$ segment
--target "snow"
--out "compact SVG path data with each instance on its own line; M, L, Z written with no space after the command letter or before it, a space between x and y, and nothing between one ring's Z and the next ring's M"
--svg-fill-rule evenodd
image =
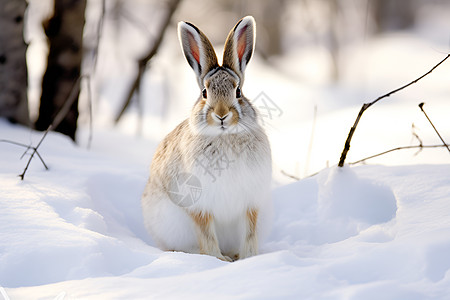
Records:
M76 146L66 138L56 133L50 133L39 150L49 168L47 172L38 160L34 159L23 182L17 176L24 168L25 160L18 160L23 150L14 145L1 143L2 171L0 175L0 281L6 295L11 299L136 299L140 298L153 299L207 299L213 297L219 299L406 299L446 299L450 289L450 218L450 180L449 165L369 166L329 168L312 177L273 189L274 217L271 235L260 246L260 255L230 264L209 256L160 251L145 231L141 214L140 197L147 178L147 166L121 154L115 157L111 154L101 155L96 150L88 151ZM42 135L0 120L0 137L35 145ZM134 142L146 144L141 139L135 138Z
M144 228L140 198L147 180L151 159L158 143L174 126L187 117L198 92L193 74L181 54L175 32L168 31L163 50L152 64L151 74L145 76L141 96L144 111L140 122L136 106L131 107L117 127L110 125L123 96L134 66L124 58L141 50L131 42L123 42L112 51L104 51L117 44L119 37L109 37L106 30L96 75L92 83L94 90L94 129L92 143L88 149L89 132L83 96L78 146L58 133L50 132L38 150L50 169L47 171L35 156L22 182L18 176L24 169L31 150L20 159L26 148L0 142L0 299L334 299L440 299L450 299L450 160L445 148L401 151L369 160L370 165L336 167L345 139L361 105L420 76L445 56L448 48L447 14L426 22L414 32L393 33L343 48L341 54L345 59L340 84L331 84L324 79L328 75L326 54L318 48L292 49L286 57L274 59L268 64L255 54L248 68L243 93L261 106L261 92L276 113L263 120L272 145L274 165L272 197L274 210L271 233L260 244L260 255L230 263L208 256L159 250ZM450 129L448 125L450 65L448 61L419 83L376 104L364 114L353 139L347 163L398 146L418 144L412 133L412 125L425 144L440 144L439 139L417 106L421 102L444 138L450 141ZM36 146L43 134L0 119L0 139ZM28 53L32 77L36 75L43 65L33 57L44 51L38 42L33 53ZM39 84L32 80L28 96L36 98ZM303 178L297 182L283 175L281 171ZM428 34L437 22L444 29Z

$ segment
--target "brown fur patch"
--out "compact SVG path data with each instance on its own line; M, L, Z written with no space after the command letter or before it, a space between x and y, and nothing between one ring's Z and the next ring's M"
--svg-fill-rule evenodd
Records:
M249 236L253 236L256 235L256 229L258 214L258 210L256 209L250 209L248 210L247 211L247 216L249 224Z
M206 100L204 99L200 99L195 105L193 109L193 114L196 115L200 114L206 104Z
M229 109L223 102L219 102L214 108L214 113L221 118L222 118L229 113Z
M202 230L203 232L203 228L207 228L212 220L212 218L211 214L202 212L191 212L190 215L194 221Z
M210 254L208 250L206 250L211 248L211 244L218 244L214 236L211 232L211 223L213 219L211 214L202 212L192 212L189 214L198 227L199 231L200 231L198 236L199 249L201 254Z

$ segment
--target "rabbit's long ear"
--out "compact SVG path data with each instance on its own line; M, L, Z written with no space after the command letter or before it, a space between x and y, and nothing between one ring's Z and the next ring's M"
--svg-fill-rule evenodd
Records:
M202 90L203 87L203 80L205 75L212 69L218 66L217 56L209 40L197 27L190 23L186 22L178 22L178 32L179 38L183 52L189 64L196 73L199 85Z
M230 32L225 43L223 62L223 66L230 68L236 72L243 82L244 77L244 72L254 50L254 44L256 32L255 29L255 19L251 16L246 16L238 22Z

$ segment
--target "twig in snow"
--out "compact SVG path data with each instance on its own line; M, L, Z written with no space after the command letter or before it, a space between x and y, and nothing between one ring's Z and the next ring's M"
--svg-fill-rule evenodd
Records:
M407 146L393 148L389 150L364 158L354 162L349 163L349 165L352 165L364 162L367 160L387 154L395 151L409 149L415 149L420 148L418 149L433 148L447 147L450 146L446 144L442 145L443 144L435 145L425 145L419 144L421 145Z
M5 142L26 147L28 147L24 154L30 149L34 149L33 150L23 172L19 176L23 180L30 164L35 155L37 155L48 171L48 168L41 156L38 152L38 149L44 140L47 135L52 129L57 127L67 114L70 110L70 108L76 99L76 95L78 94L80 87L79 83L83 76L80 76L75 83L66 101L57 114L52 123L48 127L44 133L36 147L27 146L20 143L4 140L0 141Z
M418 105L421 110L424 114L427 119L430 123L433 128L442 142L445 147L446 147L450 154L450 149L449 147L444 140L432 122L424 110L423 107L425 103L424 104L423 102Z
M350 130L343 149L338 165L339 167L343 167L344 165L347 154L350 149L351 140L358 124L364 112L370 107L379 101L387 97L391 96L391 95L404 89L417 82L431 73L440 65L450 57L450 53L446 57L433 67L427 72L418 78L405 85L390 92L377 98L369 103L365 103L360 110L354 123Z
M288 177L297 181L301 180L300 179L300 178L294 175L292 175L288 173L283 170L281 170L281 174L282 174Z
M24 180L25 175L31 162L39 147L45 138L52 127L52 125L50 125L47 129L39 142L36 147L34 147L29 159L23 171L20 175L17 175L22 179L20 180ZM39 154L38 155L42 162L42 159ZM44 164L47 170L48 170L48 167Z
M412 125L412 129L411 127L413 138L417 139L418 143L419 141L419 146L421 146L423 145L423 141L422 140L416 132L415 129L416 128L413 122ZM422 150L422 147L413 155L415 156L419 154Z
M48 167L42 157L37 150L37 148L32 146L28 145L13 141L1 139L0 142L7 143L23 147L27 148L23 154L22 153L21 160L30 149L34 150L36 155L38 156L44 167L48 170Z

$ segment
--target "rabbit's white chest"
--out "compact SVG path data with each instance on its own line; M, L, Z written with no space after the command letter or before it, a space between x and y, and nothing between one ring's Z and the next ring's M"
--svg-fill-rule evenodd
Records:
M193 208L212 213L216 219L226 222L231 221L242 216L249 207L254 208L258 208L265 203L270 192L271 170L271 165L270 156L266 155L263 150L257 151L251 151L247 149L239 152L234 149L228 148L220 151L216 148L212 147L212 151L206 151L201 155L195 159L193 171L193 175L198 178L201 186L201 194L198 199Z

